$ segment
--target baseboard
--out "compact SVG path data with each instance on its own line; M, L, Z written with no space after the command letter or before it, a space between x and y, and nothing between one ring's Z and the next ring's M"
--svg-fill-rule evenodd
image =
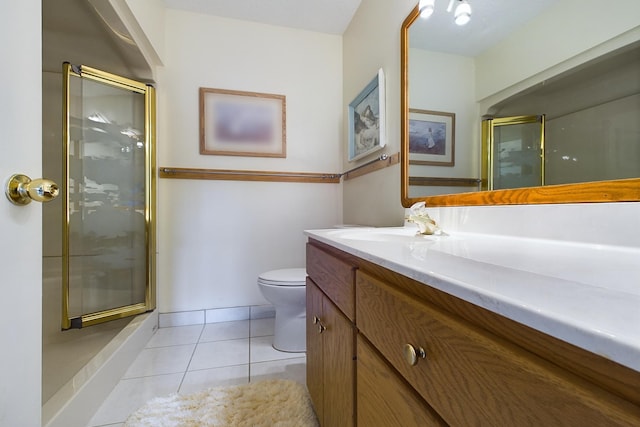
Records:
M221 308L200 310L164 313L159 313L159 324L160 328L223 322L255 319L275 317L275 308L271 305L260 305L258 306L248 306Z

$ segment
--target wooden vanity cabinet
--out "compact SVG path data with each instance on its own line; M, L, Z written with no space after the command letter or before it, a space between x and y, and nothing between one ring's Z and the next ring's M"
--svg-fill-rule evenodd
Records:
M358 271L356 282L357 323L359 330L390 363L449 425L459 426L640 426L640 412L635 405L582 380L528 352L426 302L421 301L362 271ZM405 351L412 352L408 345L424 351L424 358L417 357L409 363ZM358 347L358 357L363 357ZM358 376L362 375L358 364Z
M558 426L640 426L640 373L440 291L377 265L311 239L307 247L307 269L309 276L307 287L307 383L322 426L380 426L489 426L493 427ZM313 322L319 312L320 322Z
M354 323L355 307L355 267L348 264L314 247L309 246L307 252L308 256L307 265L308 276L306 289L307 385L320 425L324 427L355 427L355 347L356 331ZM350 319L345 312L350 313Z

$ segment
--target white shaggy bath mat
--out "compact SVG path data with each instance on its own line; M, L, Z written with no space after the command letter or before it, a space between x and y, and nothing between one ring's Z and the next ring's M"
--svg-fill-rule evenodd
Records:
M202 426L231 427L318 427L318 423L305 387L293 381L287 380L266 380L242 385L210 388L201 392L185 395L173 394L166 397L155 398L132 414L125 423L125 427L198 427Z

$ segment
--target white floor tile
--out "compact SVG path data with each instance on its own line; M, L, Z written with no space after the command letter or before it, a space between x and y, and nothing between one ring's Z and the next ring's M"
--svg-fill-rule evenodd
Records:
M269 336L274 335L274 330L275 318L271 317L271 318L256 319L251 321L251 337L265 336Z
M250 320L239 320L241 321L236 321L213 323L206 324L199 342L204 342L228 340L247 338L249 337L250 324Z
M306 353L300 353L282 352L273 348L272 344L273 340L273 336L266 336L264 337L255 337L250 339L250 363L262 362L285 359L298 358Z
M189 371L229 366L240 365L249 363L249 339L239 339L235 340L208 342L202 342L198 344L188 368Z
M287 379L295 381L303 385L306 385L306 357L301 357L299 358L289 359L256 363L252 363L250 366L250 381L253 382L268 379Z
M126 372L123 378L130 378L182 372L184 373L194 352L195 344L155 348L147 348L143 349Z
M193 325L189 326L184 326L164 328L158 328L145 347L147 348L161 347L168 346L190 344L196 344L198 341L203 330L203 325Z
M204 390L207 388L213 387L244 384L248 383L249 379L249 364L193 371L186 373L179 391L181 395Z
M162 396L177 392L183 373L178 374L162 375L140 378L121 380L116 386L109 396L101 406L89 423L89 427L106 425L125 422L128 416L151 399L155 397Z
M106 426L111 427L121 426L131 413L154 397L164 396L178 391L182 394L190 393L217 386L244 384L248 382L274 378L284 378L294 380L302 384L306 384L306 353L289 353L276 350L272 348L274 317L250 320L239 320L199 325L169 327L159 329L138 356L111 394L96 413L88 427Z

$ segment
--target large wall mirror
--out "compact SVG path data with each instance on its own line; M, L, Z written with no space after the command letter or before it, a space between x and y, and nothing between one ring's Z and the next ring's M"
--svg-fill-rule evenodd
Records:
M431 206L640 201L640 27L635 27L609 49L602 47L588 59L559 67L556 74L530 79L516 87L491 93L475 86L483 77L478 78L475 57L463 54L423 50L423 27L427 25L443 25L437 21L420 19L417 5L401 25L401 190L403 206L408 207L420 200ZM436 7L446 7L449 0L436 0ZM466 29L466 39L475 37ZM437 144L445 151L436 154ZM563 1L545 0L549 5ZM502 58L505 69L512 66ZM452 17L448 25L455 26Z

